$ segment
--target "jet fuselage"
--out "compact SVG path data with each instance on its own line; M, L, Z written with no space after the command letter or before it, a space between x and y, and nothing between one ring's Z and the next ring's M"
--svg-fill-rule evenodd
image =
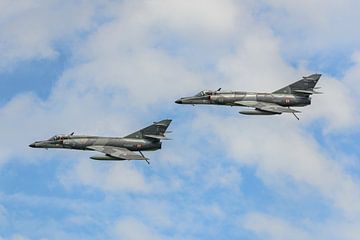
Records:
M34 142L28 146L35 148L60 148L80 150L93 150L88 148L90 146L110 146L114 147L125 148L131 151L149 151L161 149L161 141L153 141L145 139L119 138L109 137L87 136L76 136L56 136L48 140Z
M124 137L105 137L81 135L74 135L74 132L68 135L56 135L47 140L37 141L29 145L31 148L58 148L65 149L86 150L99 152L102 154L90 157L91 159L98 160L144 160L149 163L148 159L143 155L142 151L154 151L160 149L162 145L161 140L168 140L165 135L166 131L172 120L170 119L165 119L158 122L153 122L153 124L134 132ZM134 152L140 152L138 154Z
M241 106L241 101L255 101L260 102L273 103L285 107L301 107L306 106L311 104L311 98L308 96L302 96L290 94L259 93L251 92L232 92L210 91L204 91L192 97L186 97L178 99L175 103L182 104L209 104L220 105L237 106Z
M299 80L289 85L270 93L245 92L243 91L220 91L221 87L216 91L206 90L208 91L202 91L194 96L180 98L174 102L180 104L189 104L193 105L198 104L204 104L249 107L251 110L243 110L238 113L249 115L270 115L286 113L291 113L298 119L299 119L295 113L300 112L290 107L303 107L311 104L311 95L321 93L316 91L316 85L322 74L311 74L313 75L306 76Z

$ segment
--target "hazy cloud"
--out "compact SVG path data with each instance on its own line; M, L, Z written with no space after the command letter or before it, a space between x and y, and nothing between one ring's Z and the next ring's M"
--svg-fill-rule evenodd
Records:
M0 108L0 131L4 137L0 141L0 164L4 165L13 159L20 159L18 163L43 161L56 156L68 165L58 173L58 181L70 192L74 189L94 189L118 200L122 194L151 198L136 202L143 207L143 211L125 211L136 207L128 202L124 202L122 215L107 221L111 234L122 239L169 239L169 235L182 239L197 235L215 236L223 220L241 216L243 227L264 239L309 239L315 231L325 232L334 228L343 234L344 239L355 239L360 202L359 179L347 171L343 159L349 158L342 150L326 149L322 142L333 132L347 138L350 131L358 132L359 72L358 33L348 27L358 20L355 2L350 0L343 3L319 1L291 2L279 0L259 1L232 1L200 0L189 2L177 0L87 2L82 0L76 4L60 1L1 1L0 6L0 70L27 60L56 58L61 51L57 46L65 47L70 52L69 65L53 87L48 98L43 101L32 93L25 93L15 96ZM240 116L236 107L229 110L202 107L190 108L173 104L175 98L207 88L219 87L252 91L273 91L317 69L308 64L313 51L335 49L343 45L352 52L353 66L344 70L344 77L334 78L325 73L319 83L325 94L313 97L313 106L302 109L301 122L288 115L262 117ZM71 132L122 136L162 117L174 117L179 123L174 133L175 141L155 155L159 158L155 166L146 172L140 162L102 163L89 160L80 153L51 152L29 149L26 145L39 138L47 138L51 134ZM280 186L279 182L307 190L296 197L309 201L320 196L324 206L331 216L312 228L302 225L300 218L289 221L261 212L251 213L246 207L240 212L233 212L221 205L223 198L209 201L220 194L217 190L225 191L225 195L236 197L244 184L242 170L244 166L254 168L256 177L264 183L264 188L287 200L293 192L287 187ZM94 221L77 212L66 220L78 224ZM58 231L60 237L72 239L63 230L47 226ZM30 202L45 203L40 198L26 199ZM342 226L334 223L336 218L344 220ZM0 210L0 221L7 214ZM288 62L296 58L295 64ZM161 206L153 207L159 201Z

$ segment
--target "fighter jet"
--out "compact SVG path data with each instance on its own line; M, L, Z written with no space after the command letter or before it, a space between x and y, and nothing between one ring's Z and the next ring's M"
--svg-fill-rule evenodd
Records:
M215 91L208 90L202 91L194 96L181 98L175 101L175 103L182 104L189 104L193 105L198 104L209 104L218 105L235 106L248 107L253 109L239 111L240 114L251 115L272 115L286 113L291 113L299 120L297 115L300 111L290 108L293 107L303 107L311 104L311 94L318 94L322 93L315 90L320 87L315 87L322 74L312 74L312 75L305 77L298 81L271 93L261 93L237 91L221 91L221 88Z
M29 145L29 147L36 148L59 148L81 150L97 151L103 153L102 155L96 155L89 158L96 160L144 160L149 163L148 159L143 155L142 151L154 151L160 149L162 145L161 140L168 140L165 135L166 131L172 120L166 119L158 122L155 122L151 125L142 129L122 138L118 137L106 137L94 136L74 135L74 133L67 135L56 135L47 140L41 141L37 141ZM135 153L137 150L140 154Z

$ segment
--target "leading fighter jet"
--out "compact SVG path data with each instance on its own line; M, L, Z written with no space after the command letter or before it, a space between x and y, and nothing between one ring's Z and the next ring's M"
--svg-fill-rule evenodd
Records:
M142 151L153 151L161 149L161 140L169 140L165 136L166 131L172 120L166 119L158 122L155 122L149 126L122 138L116 137L106 137L92 136L74 135L74 133L67 135L57 135L47 140L41 141L37 141L29 145L29 147L36 148L59 148L96 151L104 154L102 155L96 155L89 158L96 160L144 160L149 163L148 159L143 155ZM134 151L137 151L141 154L134 153Z
M315 87L322 74L312 74L312 75L305 77L298 81L271 93L241 92L243 91L221 91L221 87L217 91L205 90L207 91L202 91L194 96L181 98L175 101L175 103L182 104L189 104L193 105L198 104L208 104L232 106L236 106L249 107L254 109L240 111L239 113L247 115L272 115L286 113L291 113L299 120L297 115L300 111L290 108L293 107L303 107L311 104L311 94L320 94L320 92L316 91L317 87Z

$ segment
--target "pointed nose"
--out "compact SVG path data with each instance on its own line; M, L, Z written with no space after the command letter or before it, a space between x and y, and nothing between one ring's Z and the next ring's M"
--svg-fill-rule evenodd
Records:
M35 145L37 144L33 143L28 146L34 148L37 146Z
M175 101L175 103L180 104L182 104L182 99L179 99Z

